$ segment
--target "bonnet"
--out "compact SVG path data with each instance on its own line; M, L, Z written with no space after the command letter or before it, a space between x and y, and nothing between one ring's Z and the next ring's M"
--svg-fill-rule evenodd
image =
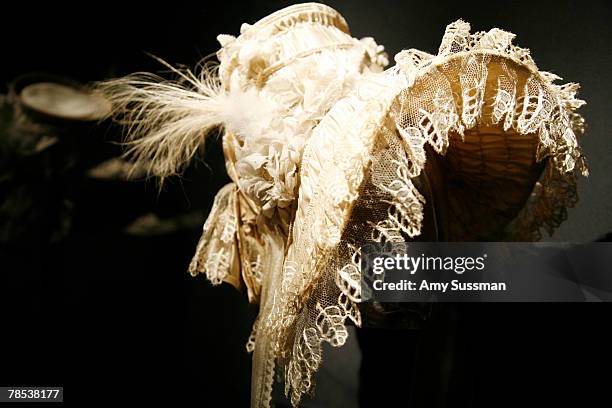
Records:
M528 51L513 44L514 34L496 28L471 34L469 23L459 20L447 26L436 56L412 48L399 52L391 69L383 48L371 38L353 39L343 16L326 5L312 3L289 6L251 25L243 24L239 36L219 35L218 65L203 64L197 72L173 69L178 79L171 81L149 74L137 74L100 83L100 89L113 102L115 118L127 126L128 156L161 178L180 173L214 128L223 128L223 153L231 181L217 193L188 271L193 275L204 274L214 285L225 281L247 291L250 302L259 304L259 313L246 347L253 354L252 407L269 407L275 372L284 371L285 392L296 407L304 394L314 390L313 375L321 364L323 341L340 348L347 340L347 324L361 325L360 241L394 242L418 239L427 223L434 221L437 240L486 240L537 241L543 228L550 233L566 218L566 208L576 204L575 171L588 175L578 144L585 122L575 111L585 102L576 98L577 84L556 85L557 75L538 70Z

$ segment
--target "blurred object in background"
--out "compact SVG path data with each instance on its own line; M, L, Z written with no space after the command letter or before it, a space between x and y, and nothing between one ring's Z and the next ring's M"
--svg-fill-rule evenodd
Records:
M201 367L208 364L210 356L204 349L232 348L233 360L223 360L223 369L238 379L228 386L235 401L247 401L251 357L243 350L254 316L248 314L247 301L232 289L210 296L208 285L194 280L187 273L188 264L216 190L228 182L220 142L211 137L205 167L196 159L181 179L169 179L162 192L156 183L146 179L145 171L122 158L121 133L113 123L104 119L109 105L77 81L45 74L27 74L10 81L6 95L0 95L0 305L11 324L3 344L5 350L12 350L2 360L0 382L28 384L63 384L75 391L72 398L86 400L104 380L116 390L112 398L127 397L136 379L149 384L159 380L195 383L182 398L200 401L200 384L215 380ZM207 322L210 307L226 299L228 303L223 318L233 316L225 328L242 335L210 338L207 327L218 327L222 321ZM182 375L166 378L160 374L159 367L169 367ZM183 346L182 329L199 340Z
M111 109L110 103L101 96L93 93L83 88L55 82L39 82L25 86L21 91L19 96L21 104L27 109L50 118L55 118L59 120L72 121L94 121L104 119L109 113Z
M85 86L67 79L43 74L28 74L19 77L9 84L9 93L0 97L0 187L0 242L4 244L31 246L35 242L39 243L56 242L66 236L70 228L73 202L70 186L75 176L104 159L117 154L117 148L105 140L105 131L108 127L97 123L110 111L110 106L106 100L90 92Z

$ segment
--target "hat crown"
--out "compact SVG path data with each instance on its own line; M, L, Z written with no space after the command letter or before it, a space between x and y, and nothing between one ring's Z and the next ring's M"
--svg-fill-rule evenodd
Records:
M220 77L226 87L242 86L259 81L268 72L286 64L296 58L329 48L357 46L362 46L359 41L351 37L348 25L340 13L328 6L317 3L307 3L289 6L261 19L254 24L243 24L238 37L223 34L216 37L223 47L216 53L220 63Z

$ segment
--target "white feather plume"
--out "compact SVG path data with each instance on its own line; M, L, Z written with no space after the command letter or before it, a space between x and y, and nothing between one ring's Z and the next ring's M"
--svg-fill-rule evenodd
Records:
M123 125L127 133L125 143L127 147L125 155L138 166L143 166L148 174L160 177L161 181L166 177L178 174L204 144L207 136L218 127L224 127L245 137L260 132L274 115L270 111L274 109L271 102L262 100L254 91L229 93L224 90L217 75L216 66L209 63L200 66L198 76L189 70L177 69L163 61L158 60L178 76L178 80L168 80L150 73L139 73L98 83L96 88L113 104L112 116L119 123Z

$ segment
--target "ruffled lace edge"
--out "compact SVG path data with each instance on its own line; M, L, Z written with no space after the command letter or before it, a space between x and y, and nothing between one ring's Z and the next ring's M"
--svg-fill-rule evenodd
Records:
M394 69L396 74L405 76L404 92L408 92L415 83L452 59L462 59L481 66L492 56L501 57L529 70L531 75L525 84L523 100L517 103L516 83L500 81L495 98L492 121L507 130L511 128L522 134L537 133L539 140L537 161L550 158L543 175L536 185L530 198L511 226L513 239L536 240L541 238L540 230L543 226L550 234L566 217L565 208L576 204L574 169L578 168L584 176L589 174L586 163L578 145L577 138L584 131L584 119L574 111L586 103L575 97L578 84L555 85L554 81L560 78L553 74L538 71L527 50L511 44L514 34L497 29L470 35L468 24L460 20L448 26L438 54L434 56L415 50L404 51L396 56L398 66ZM399 95L391 109L390 114L404 142L406 155L399 155L393 161L398 179L388 184L380 183L379 188L392 197L386 219L372 224L372 240L377 241L401 241L404 234L412 237L420 234L423 217L424 200L410 179L418 176L424 167L426 158L423 146L427 142L439 153L444 154L449 143L449 132L454 131L459 134L480 124L486 83L480 70L481 77L459 80L462 88L462 113L455 111L455 100L439 98L431 101L436 107L430 111L422 110L418 122L408 123L401 117L406 95ZM360 327L361 319L357 305L362 299L360 284L360 249L353 246L350 261L336 271L335 281L340 293L337 305L322 306L316 303L318 313L315 326L306 326L295 338L286 367L286 393L294 406L298 405L302 395L312 389L312 376L322 362L321 344L326 341L337 347L344 345L348 335L345 324L348 318ZM285 326L291 326L292 319L285 314ZM291 303L293 312L301 308L295 303ZM283 341L279 337L277 351Z

